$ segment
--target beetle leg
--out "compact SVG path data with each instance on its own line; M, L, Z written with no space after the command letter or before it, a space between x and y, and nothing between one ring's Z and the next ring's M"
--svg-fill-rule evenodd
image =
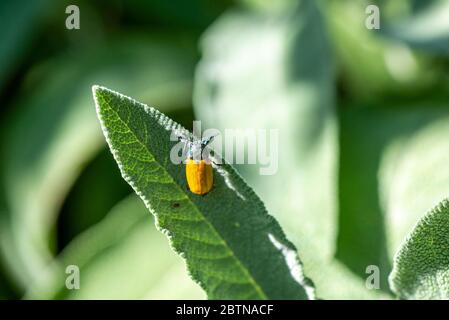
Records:
M214 160L210 159L209 159L212 164L213 165L218 167L224 165L222 164L216 163Z

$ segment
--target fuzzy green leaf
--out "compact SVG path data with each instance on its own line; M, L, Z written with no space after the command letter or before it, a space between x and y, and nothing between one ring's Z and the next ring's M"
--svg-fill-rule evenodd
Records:
M183 165L173 164L170 160L170 149L175 143L169 140L173 130L185 130L181 126L154 109L106 88L95 86L93 91L98 113L106 139L125 179L143 200L156 219L156 225L167 235L174 250L185 258L191 277L201 285L211 299L305 299L313 296L313 290L308 279L303 277L302 268L294 247L286 238L279 225L272 216L268 215L262 202L230 165L224 164L214 170L214 186L211 192L204 196L195 195L187 189Z
M418 223L396 255L394 263L394 267L389 279L391 288L400 298L413 299L449 299L449 293L449 201L445 200L425 215Z

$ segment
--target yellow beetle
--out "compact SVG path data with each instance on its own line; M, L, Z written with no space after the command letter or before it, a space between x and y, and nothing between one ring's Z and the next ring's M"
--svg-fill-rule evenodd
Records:
M212 141L215 136L211 136L200 140L192 141L183 136L178 136L179 140L185 143L188 149L186 163L186 178L188 186L191 192L200 195L205 195L213 188L213 170L211 160L207 158L203 160L203 152L206 146Z
M211 164L202 159L201 160L187 159L186 164L186 177L187 181L190 191L196 194L203 195L207 193L212 189L213 183L213 172Z

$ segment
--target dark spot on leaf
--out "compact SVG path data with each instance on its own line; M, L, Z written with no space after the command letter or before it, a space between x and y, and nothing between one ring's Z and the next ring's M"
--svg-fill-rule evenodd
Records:
M179 208L180 206L180 204L178 203L173 203L172 206L174 208Z

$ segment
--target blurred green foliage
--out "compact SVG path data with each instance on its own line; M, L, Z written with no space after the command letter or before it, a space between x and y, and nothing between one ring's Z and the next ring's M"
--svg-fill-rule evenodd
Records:
M94 1L0 1L0 133L0 298L202 298L200 289L188 279L182 261L172 253L163 237L155 230L152 220L120 177L118 169L106 148L95 114L90 85L102 84L156 107L189 129L194 118L205 121L205 125L222 129L228 127L281 128L279 173L273 176L258 176L256 167L242 166L237 168L261 197L303 257L307 275L315 281L319 298L390 298L387 279L395 252L418 218L449 193L448 147L445 138L449 132L449 44L448 0L355 1L351 0L293 0L271 1L256 0ZM75 293L63 289L64 265L74 260L82 266L85 289ZM373 2L381 7L381 31L365 29L365 7ZM366 265L377 264L381 270L381 290L372 291L365 289ZM81 13L81 30L65 29L65 7L77 3Z

